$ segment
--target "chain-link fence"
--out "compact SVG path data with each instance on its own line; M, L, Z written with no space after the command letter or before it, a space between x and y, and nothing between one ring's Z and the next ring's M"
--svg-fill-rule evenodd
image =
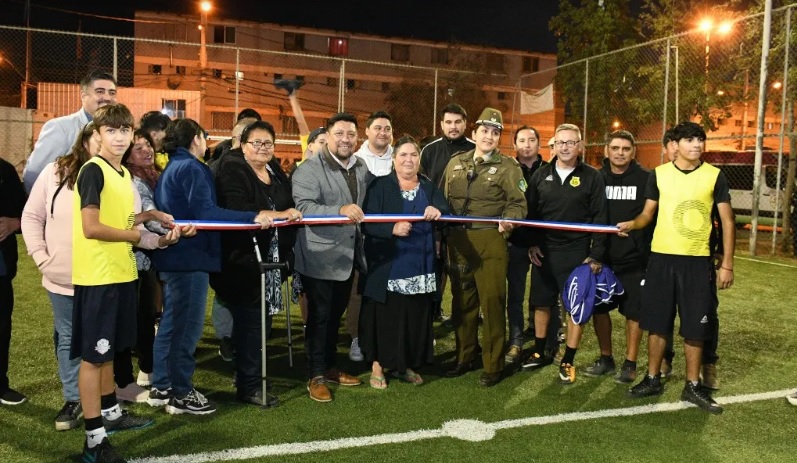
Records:
M794 252L792 213L795 204L794 185L797 145L794 127L794 76L796 60L792 6L774 10L771 22L771 37L766 72L762 78L761 62L764 15L758 14L724 22L716 20L690 32L630 47L562 65L556 69L554 86L563 117L556 120L571 122L581 127L586 144L586 161L598 166L603 158L607 135L618 128L630 131L637 138L637 159L649 169L667 161L662 148L662 137L665 130L681 121L690 120L701 123L708 134L704 159L724 171L730 184L732 204L736 214L739 248L756 253ZM523 75L519 85L521 89L539 87L534 83L551 71ZM763 140L760 177L755 174L755 157L757 135ZM757 176L761 180L757 214L754 214L754 185ZM763 121L758 118L759 102L763 110Z
M207 67L196 65L202 47L195 43L127 37L113 37L0 26L0 106L10 107L0 114L16 144L12 153L20 170L28 151L17 146L22 135L28 148L46 119L74 112L79 95L76 84L88 71L100 68L114 72L121 88L118 100L128 104L136 117L155 108L172 116L197 118L215 138L227 137L241 108L254 108L275 125L281 156L290 161L300 157L297 122L285 92L274 87L274 79L298 79L305 82L297 95L310 128L321 126L335 112L345 110L363 117L382 108L393 114L396 136L407 132L420 139L439 136L440 109L450 102L460 103L473 116L489 105L503 111L506 129L500 148L511 152L511 130L526 123L540 130L543 147L559 122L570 122L581 126L586 143L586 160L595 166L601 163L607 133L622 128L636 135L639 162L651 169L665 161L661 141L664 130L682 120L700 121L708 133L706 159L727 173L744 249L751 234L755 252L792 251L791 215L797 138L794 134L793 79L794 60L790 6L775 10L772 19L771 45L762 93L760 64L764 18L760 14L737 19L727 29L720 24L554 67L541 65L539 59L526 57L517 65L506 56L448 46L432 52L432 67L410 65L411 47L390 47L392 62L361 60L305 52L275 51L215 44L206 44ZM763 150L758 213L754 215L755 155L757 135L761 136ZM311 43L296 43L298 51L311 48ZM764 118L757 117L760 101L764 104ZM391 46L374 42L367 47ZM289 34L283 39L287 50Z

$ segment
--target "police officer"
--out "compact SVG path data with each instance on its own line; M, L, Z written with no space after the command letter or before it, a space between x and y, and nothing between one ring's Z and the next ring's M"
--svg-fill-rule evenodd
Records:
M513 227L511 223L503 221L498 224L473 222L451 227L448 236L449 271L452 282L452 319L456 335L457 365L445 374L449 377L457 377L472 369L476 353L479 309L483 314L483 326L481 343L484 370L479 383L487 388L500 382L504 363L503 353L506 334L506 277L508 258L506 238ZM500 153L497 147L503 127L501 111L485 107L472 134L476 148L454 156L443 173L444 191L453 212L458 215L521 219L526 216L527 208L525 196L527 185L517 161Z

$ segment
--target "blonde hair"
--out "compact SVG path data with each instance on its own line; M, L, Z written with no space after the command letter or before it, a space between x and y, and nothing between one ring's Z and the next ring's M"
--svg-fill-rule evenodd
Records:
M580 128L573 124L565 123L558 126L555 131L555 135L562 131L573 131L577 133L579 141L580 140L582 139Z

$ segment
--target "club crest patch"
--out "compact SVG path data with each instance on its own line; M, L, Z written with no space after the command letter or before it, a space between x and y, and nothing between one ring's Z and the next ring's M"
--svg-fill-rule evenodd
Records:
M520 179L519 184L518 182L518 187L520 191L525 193L527 189L527 181L526 183L525 179Z
M580 177L572 177L569 183L572 187L576 187L580 186L581 182L580 181Z
M95 347L95 349L98 353L102 355L109 351L110 349L110 344L108 340L103 338L98 341Z
M492 167L488 170L488 174L495 174L497 172L497 168L496 167Z

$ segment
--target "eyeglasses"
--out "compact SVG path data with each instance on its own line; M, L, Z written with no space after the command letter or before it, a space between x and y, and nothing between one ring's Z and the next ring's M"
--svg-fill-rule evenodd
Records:
M580 141L581 140L571 140L567 141L555 141L554 144L558 147L566 146L570 148L572 148L576 146Z
M263 142L258 140L254 140L256 141L250 141L246 142L246 143L251 145L254 149L258 150L262 147L267 150L270 150L274 148L274 143L270 141Z

